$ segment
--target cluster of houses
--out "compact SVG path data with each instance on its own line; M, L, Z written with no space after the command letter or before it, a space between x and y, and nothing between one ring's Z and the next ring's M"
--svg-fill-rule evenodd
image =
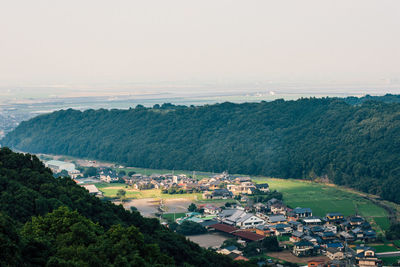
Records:
M183 190L188 193L195 192L203 192L203 199L229 199L236 196L251 195L259 191L264 192L269 192L268 184L255 184L250 177L232 177L227 172L198 180L183 174L176 175L172 174L153 174L149 176L138 174L134 174L130 176L125 176L122 178L126 184L131 186L135 189L140 190L153 189L161 189L165 191L171 192L171 190ZM112 182L108 176L106 181L101 174L100 177L101 181Z
M199 223L210 231L217 231L238 239L238 243L258 242L267 237L274 236L281 237L281 245L291 250L294 255L299 257L325 255L338 266L346 266L350 261L359 266L381 266L381 261L375 254L374 250L368 247L358 247L354 250L349 245L354 242L361 243L367 243L376 241L377 237L376 233L365 219L359 216L351 216L346 218L340 213L329 213L323 218L313 216L312 209L299 207L292 209L288 208L281 200L272 199L265 203L257 203L249 207L243 207L235 204L228 208L220 207L210 204L205 204L198 207L204 213L187 213L185 217L176 220L178 224L187 221ZM219 250L222 254L228 252L224 250ZM233 253L242 256L237 250Z

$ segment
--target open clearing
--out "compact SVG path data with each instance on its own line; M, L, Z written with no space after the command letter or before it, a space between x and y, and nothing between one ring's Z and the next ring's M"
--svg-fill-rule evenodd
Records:
M132 199L156 198L163 199L172 199L181 198L194 200L201 199L201 193L189 194L163 194L160 189L139 190L133 189L125 184L119 183L110 183L112 184L104 183L100 183L96 184L97 188L102 191L105 197L115 198L118 190L122 189L126 191L126 197Z
M185 236L190 240L198 244L202 247L206 248L213 247L220 247L223 243L224 241L228 239L228 237L220 233L209 233L200 235Z
M128 211L131 207L135 207L144 217L156 217L155 213L159 213L158 209L160 202L160 198L145 198L141 199L133 199L126 201L123 205ZM164 204L164 208L167 213L172 215L168 216L173 216L173 214L182 214L186 213L189 206L192 202L192 200L187 198L179 198L179 194L176 198L163 199Z

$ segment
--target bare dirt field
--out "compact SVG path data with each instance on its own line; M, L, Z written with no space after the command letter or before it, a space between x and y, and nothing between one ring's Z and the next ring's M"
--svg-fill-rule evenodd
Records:
M288 262L297 263L307 264L308 261L313 260L323 260L327 261L329 260L326 256L306 257L297 257L293 255L290 251L285 251L281 252L275 252L267 253L268 256L286 261Z
M228 239L226 236L219 233L206 233L208 234L189 236L186 237L193 242L198 244L202 247L206 248L213 247L220 247L224 241Z
M145 198L143 199L136 199L130 200L124 203L124 207L129 210L132 206L136 207L143 217L156 217L155 213L159 212L158 208L160 203L160 199L152 198ZM178 213L187 212L187 208L192 202L192 200L183 198L178 198L174 199L164 199L165 209L167 213Z
M147 217L156 217L155 215L158 211L159 201L155 199L133 199L135 200L130 200L124 203L124 208L129 210L132 206L137 208L137 209L141 214L142 216Z
M169 213L176 213L187 212L187 210L189 206L193 201L193 200L182 198L177 198L175 199L164 199L164 203L166 208L166 211Z

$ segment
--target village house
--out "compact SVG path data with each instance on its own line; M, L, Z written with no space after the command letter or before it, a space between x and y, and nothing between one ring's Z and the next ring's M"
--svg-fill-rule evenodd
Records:
M263 236L267 236L267 237L272 235L273 232L268 226L264 225L258 225L256 228L256 234L263 235Z
M324 267L325 265L325 260L321 260L315 259L317 260L312 260L308 261L307 266L308 267Z
M309 208L303 208L297 207L291 212L294 218L298 219L310 217L312 216L312 210Z
M267 183L263 183L261 184L256 184L256 189L258 189L260 191L265 193L270 191L269 185Z
M274 231L275 236L280 236L287 235L293 232L293 229L287 224L282 223L280 224L271 225L269 226L272 231Z
M341 260L345 258L345 255L343 251L338 248L331 247L326 249L326 256L331 260Z
M89 191L89 194L96 196L102 196L102 192L98 190L98 189L95 185L91 184L89 185L83 185L81 186L85 188L85 189Z
M329 222L336 222L334 223L341 222L343 219L344 221L344 217L343 214L339 213L328 213L326 216L326 220Z
M286 223L287 221L286 217L283 215L270 215L268 216L267 217L267 223L273 225L277 224Z
M300 220L304 223L304 225L312 227L310 226L318 226L323 224L323 222L320 218L316 217L307 217L309 218L304 218Z
M230 253L235 253L239 255L242 255L242 251L238 250L238 247L232 245L232 246L227 247L222 249L217 250L216 252L220 254L227 255L232 254Z
M314 244L308 241L302 240L302 241L295 243L294 244L292 252L294 255L299 257L304 256L310 256L315 255L315 253Z
M346 242L350 242L354 241L354 236L347 232L345 231L343 231L339 233L339 238L344 241Z
M257 203L253 205L254 210L257 212L266 212L267 210L267 206L265 204L261 203Z
M221 210L222 209L212 204L205 204L203 205L199 205L198 207L199 209L203 209L205 214L210 214L214 215L218 214Z
M302 232L298 231L294 231L291 236L290 239L290 241L294 243L299 242L303 239L302 238L305 234Z
M285 205L281 202L277 202L273 204L272 203L270 207L271 213L275 214L279 214L286 215L287 208L286 205Z
M227 190L229 190L234 195L238 195L245 194L249 195L254 194L256 190L256 186L251 182L243 182L238 185L232 184L228 184L227 186Z
M203 194L203 198L208 199L225 199L232 198L233 196L231 192L226 189L217 189L211 192L204 192Z
M364 219L362 217L358 216L353 216L352 218L351 216L349 220L348 220L351 226L359 226L363 224L364 223Z
M236 226L243 229L249 229L254 228L258 225L264 224L265 222L264 220L256 216L252 213L248 213L242 210L234 210L234 211L231 215L226 217L222 219L222 222L226 224Z
M382 266L382 262L375 254L375 250L369 247L361 246L360 246L356 248L356 254L355 258L357 266L362 267L381 266Z
M333 234L337 234L337 226L329 223L325 224L324 227L325 231L329 231L335 233Z

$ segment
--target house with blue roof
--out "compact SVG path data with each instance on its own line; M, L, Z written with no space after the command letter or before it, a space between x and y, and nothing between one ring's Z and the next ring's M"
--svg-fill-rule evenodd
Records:
M300 218L304 218L311 217L312 215L312 209L310 208L305 208L297 207L292 211L294 216L298 219Z

